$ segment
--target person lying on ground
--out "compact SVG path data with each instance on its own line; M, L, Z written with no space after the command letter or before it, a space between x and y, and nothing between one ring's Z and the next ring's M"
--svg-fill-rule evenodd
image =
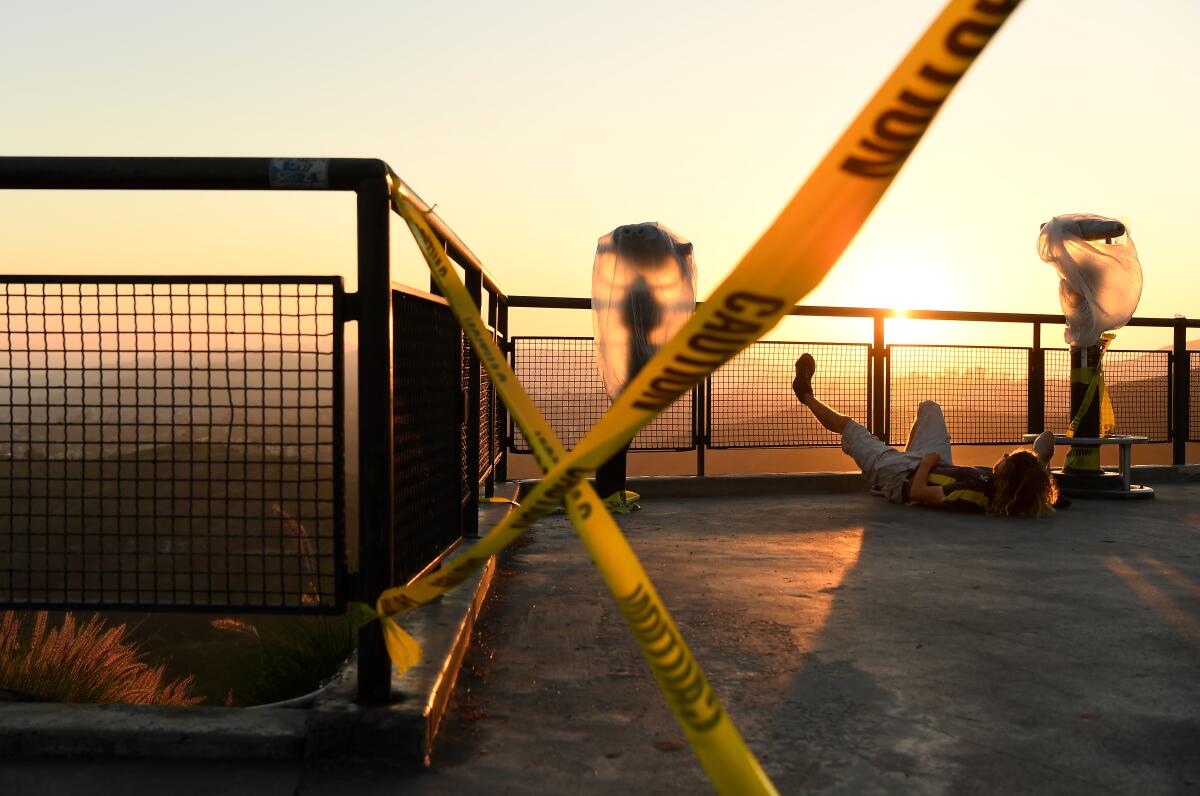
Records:
M1014 517L1043 517L1053 513L1055 505L1064 506L1048 466L1054 450L1054 434L1044 431L1035 441L1031 449L1017 449L1002 456L993 468L953 466L949 434L941 408L935 401L921 401L904 452L886 445L859 423L835 411L817 399L811 388L816 366L814 358L806 352L797 360L793 391L825 429L841 435L843 451L853 458L875 492L896 503L929 505L954 510Z

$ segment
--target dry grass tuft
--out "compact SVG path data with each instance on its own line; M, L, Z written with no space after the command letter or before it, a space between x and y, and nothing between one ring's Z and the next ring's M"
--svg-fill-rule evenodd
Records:
M95 614L81 627L70 612L65 615L60 626L47 630L47 612L36 612L32 630L26 633L24 619L7 610L0 619L0 688L41 700L81 703L106 703L192 705L203 700L189 695L194 681L191 676L171 681L164 680L164 666L152 666L144 661L145 654L136 643L125 638L125 624L106 629L106 621Z
M242 620L231 618L213 619L210 624L214 629L242 636L250 640L249 644L228 651L237 670L234 688L229 689L224 703L228 705L256 705L281 701L305 694L317 688L338 672L342 664L353 651L356 634L353 624L348 617L300 616L271 620L264 617L265 625L256 626Z
M280 517L284 530L296 539L300 551L302 564L307 576L307 582L305 591L301 596L301 603L305 605L316 605L321 603L321 596L316 584L317 569L316 564L316 554L310 537L302 523L292 517L278 504L273 504L273 512Z
M210 626L218 630L237 633L258 639L259 635L258 629L253 625L245 621L234 618L217 618L210 621Z

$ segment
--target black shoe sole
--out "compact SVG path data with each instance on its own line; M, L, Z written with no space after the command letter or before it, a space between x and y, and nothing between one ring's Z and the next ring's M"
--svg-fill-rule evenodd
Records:
M815 359L809 354L805 353L797 360L796 377L793 383L793 388L801 399L805 396L813 394L811 383L812 379L815 374Z

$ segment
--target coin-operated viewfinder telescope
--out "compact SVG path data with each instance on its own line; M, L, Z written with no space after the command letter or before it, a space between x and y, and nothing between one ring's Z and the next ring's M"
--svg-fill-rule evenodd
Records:
M1061 472L1056 473L1060 488L1076 497L1151 496L1153 491L1142 487L1131 489L1128 481L1129 445L1144 438L1125 437L1113 433L1118 425L1104 381L1103 356L1118 330L1133 317L1142 292L1142 268L1129 230L1122 222L1097 215L1071 214L1055 217L1041 226L1037 244L1039 256L1058 271L1060 304L1066 320L1065 339L1070 347L1071 375L1071 423L1064 436L1073 440ZM1121 444L1122 472L1115 475L1100 470L1100 446L1106 443Z

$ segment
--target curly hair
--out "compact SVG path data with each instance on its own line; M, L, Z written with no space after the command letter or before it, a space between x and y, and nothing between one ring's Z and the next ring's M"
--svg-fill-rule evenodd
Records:
M1033 453L1027 450L1017 450L1002 457L993 468L993 494L988 507L988 513L996 516L1019 517L1044 517L1054 513L1053 505L1058 499L1058 486L1046 468Z

